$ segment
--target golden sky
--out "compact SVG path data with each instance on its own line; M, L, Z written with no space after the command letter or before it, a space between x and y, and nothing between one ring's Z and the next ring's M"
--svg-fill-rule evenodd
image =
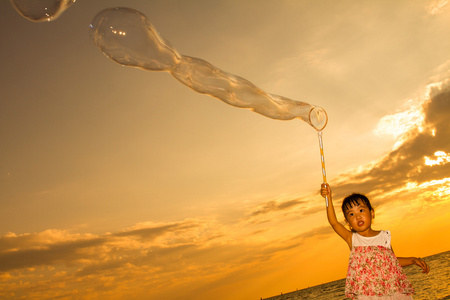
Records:
M450 242L441 236L450 229L450 63L450 3L446 1L258 1L196 1L78 0L54 21L38 23L25 19L6 1L0 2L0 141L0 299L236 299L258 299L344 278L349 250L326 222L325 205L318 192L322 179L317 132L305 122L273 120L192 91L165 72L153 72L121 66L104 56L89 37L89 24L96 14L107 7L127 6L143 13L161 34L182 54L204 59L223 70L249 80L265 91L323 107L330 119L323 133L327 177L333 189L337 215L342 218L339 206L343 197L352 192L366 193L372 200L376 213L373 229L391 229L395 251L398 256L425 256L450 250Z

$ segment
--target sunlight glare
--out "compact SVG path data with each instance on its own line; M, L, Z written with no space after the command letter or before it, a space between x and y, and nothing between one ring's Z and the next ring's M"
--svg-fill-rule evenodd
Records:
M438 165L443 165L449 162L450 162L450 155L446 153L443 151L438 151L434 153L435 157L438 157L435 159L431 159L430 157L426 156L424 157L425 161L425 165L429 166Z
M426 8L428 14L433 15L437 15L443 12L446 7L449 3L449 1L447 0L436 0L434 1L430 1Z
M426 199L432 197L438 197L440 202L450 202L450 177L445 178L436 180L432 180L419 184L416 182L408 182L404 188L397 190L397 192L406 191L410 191L415 190L420 193L422 199Z
M418 105L411 104L410 108L402 112L390 115L385 116L381 118L376 127L373 133L380 136L383 135L391 135L396 139L404 134L414 128L418 128L419 132L423 131L422 125L424 121L424 115L423 113L420 102ZM411 100L408 102L411 103Z

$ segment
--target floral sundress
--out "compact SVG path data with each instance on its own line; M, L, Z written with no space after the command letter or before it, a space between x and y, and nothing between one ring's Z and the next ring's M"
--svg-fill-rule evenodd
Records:
M352 249L350 255L345 288L345 294L348 298L357 299L365 299L369 300L374 299L412 299L412 295L414 291L405 274L397 258L391 248L391 236L389 231L382 230L377 236L371 237L363 237L357 233L353 233L352 240Z

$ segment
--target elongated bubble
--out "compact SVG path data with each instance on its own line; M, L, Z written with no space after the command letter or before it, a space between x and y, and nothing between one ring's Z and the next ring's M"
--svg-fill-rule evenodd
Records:
M319 131L326 127L327 121L327 114L322 108L298 101L265 92L246 79L226 72L201 59L182 55L167 41L158 34L145 15L135 10L128 8L110 8L102 11L95 16L90 26L90 35L94 42L107 57L120 64L152 71L168 71L180 82L197 92L209 95L235 107L247 108L267 117L280 120L302 119Z
M10 0L11 3L16 10L24 17L31 21L38 22L47 21L51 21L57 18L69 7L77 0Z

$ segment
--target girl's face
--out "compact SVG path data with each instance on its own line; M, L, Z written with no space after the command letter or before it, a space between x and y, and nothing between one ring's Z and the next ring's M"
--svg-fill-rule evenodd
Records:
M347 221L351 228L358 232L362 232L368 229L371 229L371 223L374 216L374 211L369 209L362 201L358 201L358 205L354 205L349 209L345 211L345 217Z

